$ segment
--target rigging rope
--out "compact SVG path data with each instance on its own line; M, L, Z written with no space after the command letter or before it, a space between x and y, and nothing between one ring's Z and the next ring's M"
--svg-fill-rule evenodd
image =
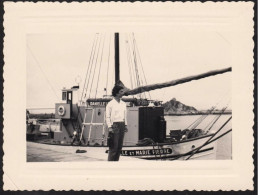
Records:
M210 123L208 123L208 125L202 130L205 130L210 126L209 130L206 132L208 132L219 118L220 117L223 112L224 114L224 112L226 108L222 108L221 113L220 115L216 116L212 119Z
M203 115L196 120L185 129L195 129L207 116L211 114L222 100L223 96L222 96L218 102L217 102L215 106L214 106L209 110L208 110L207 114ZM211 127L207 130L207 134L213 126L220 117L225 111L228 106L229 102L228 102L225 108L222 108L222 110L219 116L217 116L213 119L208 124L203 130L206 130L211 124Z
M99 51L100 47L101 39L100 40L98 46L97 56L95 62L94 71L92 79L91 84L89 95L89 99L91 94L94 78L95 76L96 66L98 61Z
M198 123L199 125L201 121L203 121L205 116L210 114L215 108L216 107L213 107L209 110L208 110L206 115L202 115L202 116L198 118L185 129L193 129L193 127Z
M137 80L135 70L133 65L132 54L130 47L130 41L128 38L128 53L129 59L130 67L132 71L132 79L133 77L132 81L134 82L132 82L135 87L137 86ZM135 76L136 77L133 76L134 74ZM138 95L139 97L139 94Z
M208 130L207 133L208 133L217 121L222 115L226 109L228 107L224 107L226 108L223 108L221 113L212 124Z
M232 118L232 116L219 128L220 129L216 131L204 144L199 147L198 148L198 149L193 152L192 153L188 158L185 159L188 160L197 152L203 147L210 141L214 138L212 137L215 137L224 127Z
M130 50L128 42L128 37L126 40L126 48L127 56L128 66L130 78L131 87L133 90L134 86L134 82L133 84L134 80L133 81L134 78L132 75L133 70L132 69L131 61ZM134 94L133 97L134 99Z
M204 129L203 127L204 132L214 121L217 121L215 120L219 117L217 116L215 116L208 124Z
M145 85L147 85L147 82L144 70L142 64L141 58L140 57L140 53L138 49L137 43L135 39L134 32L133 34L133 38L135 42L136 47L136 51L138 54L141 67L143 74L144 79L145 81ZM151 100L151 97L150 92L148 92L150 98Z
M137 83L138 87L141 86L139 75L138 67L136 55L135 44L133 39L132 38L133 48L133 53L135 68L136 73ZM139 96L141 99L141 95L142 95L140 92Z
M203 120L198 121L191 129L191 130L197 128L206 117L207 119L208 115L209 115L214 111L215 107L209 112L207 113L209 114L203 115L205 116L201 119Z
M115 78L115 69L113 68L112 74L112 78ZM112 86L116 85L115 84L115 79L112 79L111 87Z
M207 133L208 133L217 121L222 115L226 110L228 107L230 100L229 100L227 104L223 109L222 107L222 110L219 116L215 117L215 119L213 123L207 131ZM206 126L204 130L209 126L209 124L207 127Z
M132 71L130 65L129 57L128 44L128 40L126 40L126 47L127 57L128 67L129 71L130 79L131 88L133 88L132 77Z
M99 77L102 63L103 53L104 46L105 40L105 36L104 34L104 39L102 45L102 50L101 54L100 65L98 74L97 83L95 95L95 99L96 99L98 86L99 82Z
M132 39L130 38L130 34L129 37L129 42L131 46L132 50L130 51L132 56L132 63L133 61L132 65L134 65L133 68L134 68L134 72L136 84L136 87L139 87L140 86L137 72L137 67L135 61L135 52L134 51Z
M108 78L109 72L109 68L110 56L110 52L111 48L110 50L111 42L111 40L112 36L110 36L109 44L109 48L108 59L108 63L107 74L106 87L106 97L107 95L107 90L108 84L108 80L109 76Z
M178 156L174 158L170 159L171 160L176 160L184 156L192 154L194 151L198 150L203 147L210 144L211 143L219 139L232 131L232 129L227 130L225 133L224 133L213 139L212 139L203 145L196 148L188 152L181 154Z
M94 40L92 46L91 52L88 64L88 68L87 69L85 78L84 83L83 90L81 96L81 103L82 101L82 100L85 88L86 82L86 81L88 74L89 69L91 60L93 55L93 50L96 40L97 34L95 34Z
M96 49L99 37L99 36L97 36L97 39L95 43L93 54L93 59L92 57L91 62L89 66L90 66L89 74L87 80L86 93L84 95L85 100L86 98L89 85L90 78L91 76L91 72L93 64L94 59L95 57ZM97 33L97 35L100 35L98 33Z
M135 80L135 86L138 87L140 86L139 81L139 79L137 71L137 65L135 61L135 54L134 50L135 51L133 47L133 43L131 38L130 37L129 35L129 44L131 45L132 51L130 50L132 65L134 73L133 73L135 77L134 76ZM141 94L139 93L136 95L140 98L141 98Z
M53 87L47 77L45 73L41 67L40 64L30 48L28 44L27 43L27 47L36 63L38 66L40 70L43 74L43 75L47 81L51 89L55 95L58 101L58 99L59 99Z

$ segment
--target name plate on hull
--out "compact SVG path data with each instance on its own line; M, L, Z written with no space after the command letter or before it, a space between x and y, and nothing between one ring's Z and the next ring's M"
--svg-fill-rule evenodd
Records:
M172 154L172 149L168 148L164 148L160 149L153 149L137 150L122 150L121 153L122 156L144 156L153 155L157 155Z

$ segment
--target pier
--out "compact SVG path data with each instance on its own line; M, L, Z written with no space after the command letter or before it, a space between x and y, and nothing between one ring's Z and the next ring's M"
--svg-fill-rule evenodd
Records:
M69 146L51 145L32 142L27 142L27 162L72 162L103 161L107 161L108 155L105 151L109 148L105 147L89 147ZM120 160L118 161L143 161L143 160L136 158L120 156ZM78 149L88 151L85 153L76 153L77 148Z

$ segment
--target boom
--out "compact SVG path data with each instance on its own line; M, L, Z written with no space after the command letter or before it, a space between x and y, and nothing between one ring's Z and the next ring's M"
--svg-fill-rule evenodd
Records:
M185 77L180 79L170 81L162 83L154 84L143 86L138 87L134 89L127 91L124 94L125 96L138 94L141 93L163 88L173 86L184 83L189 82L195 80L203 79L204 78L217 75L217 74L221 74L232 71L232 68L230 67L227 68L218 70L215 70L200 74L192 76Z

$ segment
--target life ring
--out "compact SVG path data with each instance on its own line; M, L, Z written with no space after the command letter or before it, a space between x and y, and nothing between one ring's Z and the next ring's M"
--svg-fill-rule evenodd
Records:
M65 115L65 110L64 106L60 105L62 106L59 106L57 110L58 110L58 114L61 116Z

